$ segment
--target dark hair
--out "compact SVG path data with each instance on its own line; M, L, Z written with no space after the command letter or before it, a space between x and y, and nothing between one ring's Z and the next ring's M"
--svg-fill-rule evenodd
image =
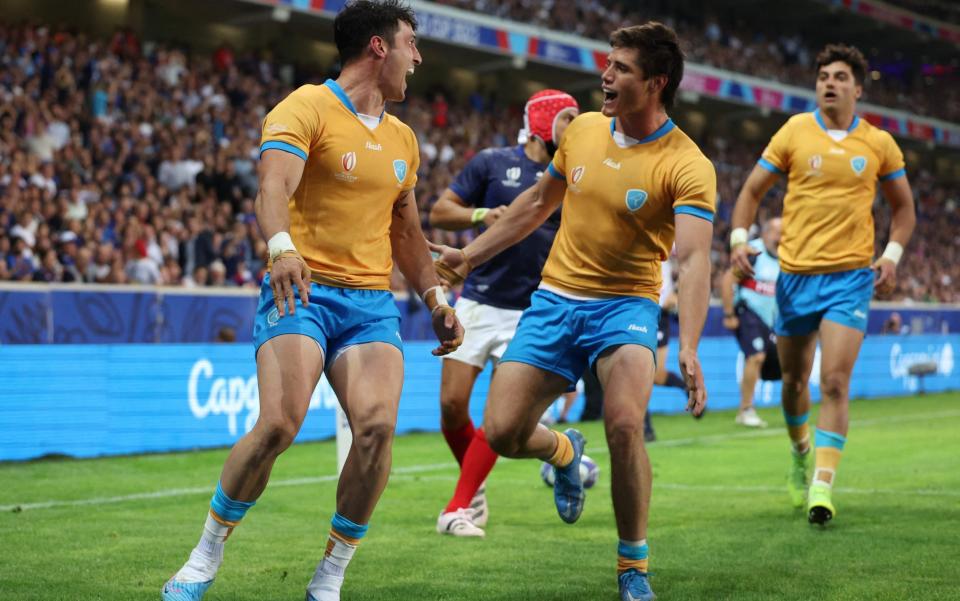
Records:
M821 68L834 62L844 62L850 67L856 83L862 85L864 81L868 67L868 63L861 51L855 47L842 44L828 44L817 56L816 60L817 74Z
M334 38L340 56L341 66L362 55L372 36L381 36L391 45L399 28L399 22L403 21L409 24L414 31L418 27L413 10L401 0L355 0L350 2L339 12L334 21Z
M683 76L684 58L676 33L669 27L659 22L651 21L641 25L620 28L610 35L610 45L615 48L632 48L638 50L638 64L645 79L664 74L667 78L667 82L661 93L661 102L666 109L673 106L677 90Z

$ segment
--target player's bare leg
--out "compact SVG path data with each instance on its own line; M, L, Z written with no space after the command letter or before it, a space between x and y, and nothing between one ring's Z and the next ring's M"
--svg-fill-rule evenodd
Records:
M814 473L808 494L808 518L813 523L823 524L832 519L836 512L832 502L832 487L845 443L848 430L848 406L850 377L864 337L862 331L824 319L820 329L821 351L821 405L815 439L816 452Z
M298 335L280 335L264 343L257 354L257 364L260 410L256 426L233 447L223 468L200 541L181 570L165 584L162 594L165 600L199 600L211 584L222 561L224 542L243 516L264 490L276 458L289 447L300 428L309 405L309 399L319 379L323 363L322 352L314 339Z
M491 385L484 421L490 446L501 455L518 458L539 458L554 466L554 499L559 516L567 523L574 523L582 513L585 497L583 484L580 478L580 462L585 442L579 431L572 428L561 434L539 423L539 418L550 404L569 386L570 382L562 376L527 364L516 362L500 363Z
M645 580L647 576L647 530L652 484L652 472L648 454L644 443L644 418L652 391L654 371L654 355L648 348L633 344L619 346L600 357L596 364L597 374L605 392L604 401L604 422L611 463L611 490L618 535L618 578L634 580L628 584L633 588L649 591L649 587Z
M807 335L795 336L778 336L777 345L782 371L782 407L792 447L792 461L787 481L788 492L793 506L799 508L803 505L809 481L811 442L808 421L810 405L810 399L808 383L816 351L817 333L813 332Z
M539 418L550 404L568 387L569 382L561 376L524 363L506 362L499 365L490 387L484 418L487 439L494 450L502 456L517 458L546 458L551 456L557 447L557 438L552 431L538 422Z
M444 359L442 363L441 380L441 430L458 464L462 464L463 457L474 436L474 427L469 414L469 401L477 377L481 371L481 368L453 359Z
M233 447L221 473L221 486L231 498L244 501L255 501L264 489L276 458L290 446L299 431L309 406L309 401L320 377L323 363L323 355L316 341L306 336L282 335L269 340L261 346L257 355L257 369L260 400L260 412L255 427Z
M438 517L437 533L464 537L481 537L485 534L482 528L489 517L483 481L497 458L487 445L484 432L475 428L469 414L469 401L477 377L482 370L477 366L454 359L444 359L441 374L441 429L446 440L461 467L461 471L453 497ZM480 473L484 474L476 484L474 477Z
M350 423L353 439L337 488L337 509L324 557L308 587L308 598L320 601L339 598L344 572L366 530L370 518L387 482L392 462L392 445L403 378L403 360L401 351L388 343L373 342L354 346L344 351L328 370L328 378Z
M750 427L764 427L768 425L756 415L753 403L755 388L760 376L762 366L766 357L766 353L760 352L745 358L740 389L741 394L740 403L736 419L736 423Z

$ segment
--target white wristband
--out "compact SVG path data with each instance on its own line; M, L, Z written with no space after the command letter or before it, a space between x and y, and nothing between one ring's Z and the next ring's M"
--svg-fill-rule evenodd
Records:
M422 299L427 306L431 310L431 314L436 311L437 308L444 306L449 306L446 296L442 286L435 286L426 290L421 296Z
M887 245L881 257L892 261L896 266L901 258L904 250L902 245L894 241L890 241Z
M297 251L288 232L281 231L274 235L268 242L269 256L271 261L275 260L281 253L289 251L296 252Z
M739 227L732 230L730 236L730 247L731 249L737 246L748 243L748 233L746 229L741 227Z

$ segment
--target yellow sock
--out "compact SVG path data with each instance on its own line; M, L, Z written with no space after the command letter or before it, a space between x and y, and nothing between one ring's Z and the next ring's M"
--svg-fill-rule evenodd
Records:
M817 428L816 434L815 472L812 480L832 485L834 481L836 472L841 459L846 438L837 433L821 430Z
M571 463L574 457L574 448L569 438L560 432L552 431L557 441L557 447L552 456L546 461L550 464L556 467L565 467Z

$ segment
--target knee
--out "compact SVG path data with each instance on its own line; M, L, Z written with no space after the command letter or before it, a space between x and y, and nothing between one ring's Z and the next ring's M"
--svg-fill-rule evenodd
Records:
M641 414L619 417L606 423L606 432L608 443L611 449L620 448L628 448L643 442L643 428L644 416Z
M259 436L260 447L265 453L269 454L278 455L287 449L293 442L299 430L299 425L292 419L284 418L265 420L261 418L257 425Z
M838 399L844 397L847 393L849 379L847 375L840 372L826 372L821 377L821 393L824 399Z
M516 456L520 449L520 440L516 432L511 431L511 429L495 423L484 423L484 433L489 446L499 455L507 457Z
M395 424L384 416L378 415L359 421L353 425L353 444L355 449L364 456L378 456L389 452L394 434Z
M469 397L465 398L460 395L451 395L445 394L441 396L441 424L444 430L455 430L461 428L470 420L468 408L469 408Z

